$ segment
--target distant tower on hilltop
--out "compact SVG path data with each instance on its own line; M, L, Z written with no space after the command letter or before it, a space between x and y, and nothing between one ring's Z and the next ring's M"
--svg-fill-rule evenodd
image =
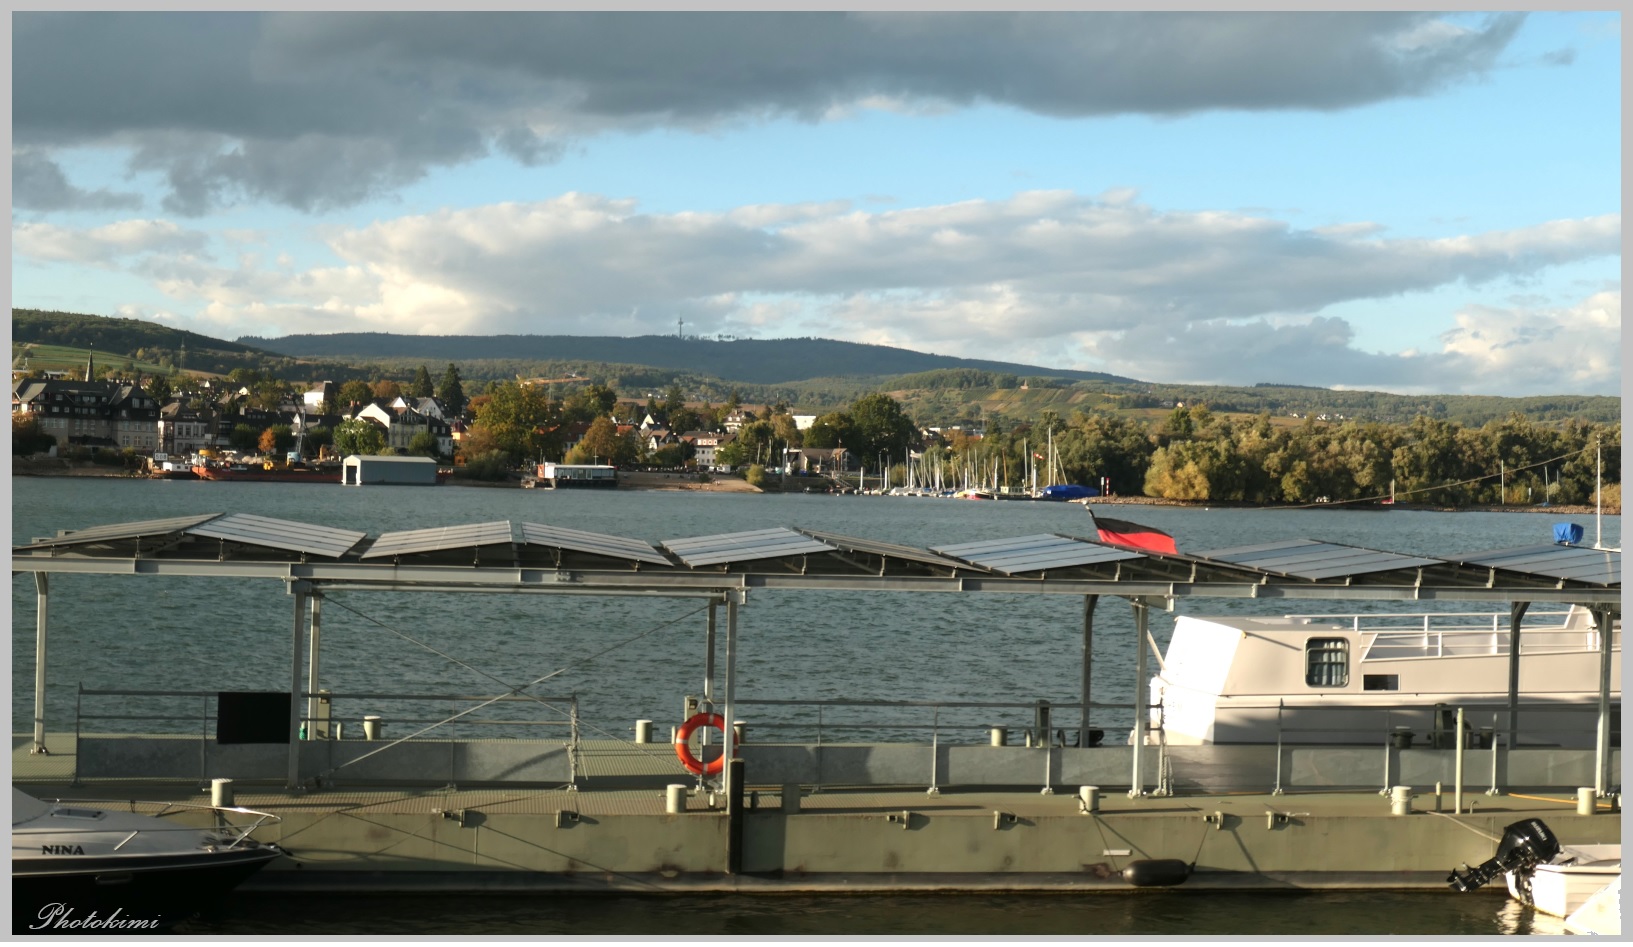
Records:
M90 382L95 380L94 369L94 344L92 344L88 353L87 363L84 381Z
M683 330L683 318L677 315L677 339L684 339Z

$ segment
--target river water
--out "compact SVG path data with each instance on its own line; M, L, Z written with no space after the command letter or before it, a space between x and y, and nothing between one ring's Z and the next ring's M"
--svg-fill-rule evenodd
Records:
M1080 504L650 491L532 491L463 487L341 489L338 485L14 477L13 542L69 529L211 512L237 512L373 532L513 520L657 541L792 525L920 548L1040 533L1093 534L1091 521ZM651 933L680 929L719 933L1115 933L1498 933L1531 931L1528 912L1516 916L1503 899L1409 894L1258 896L1166 892L1157 897L1067 898L725 898L710 911L664 899L525 899L369 899L315 915L363 931ZM328 595L323 608L323 686L337 692L484 694L560 671L538 692L577 695L588 738L627 737L636 719L678 723L684 695L699 693L703 676L705 619L694 602L669 599L353 592ZM1071 596L756 591L741 612L740 698L1075 702L1079 699L1082 600ZM51 581L48 729L72 730L77 688L198 690L288 689L292 604L278 582L57 575ZM1257 510L1122 506L1113 515L1167 530L1183 551L1204 551L1280 539L1305 538L1432 556L1549 542L1554 521L1570 518L1594 538L1594 516L1329 510ZM1108 597L1097 609L1093 690L1096 702L1125 703L1133 698L1133 624L1129 610ZM26 733L32 712L35 595L30 578L13 577L12 730ZM902 727L928 724L928 710L826 712L826 739L904 738ZM213 930L223 933L294 932L287 905L278 897L241 895ZM1180 613L1357 611L1355 604L1200 599L1179 601ZM990 723L1028 724L1030 709L942 715L943 740L979 741ZM335 700L341 719L425 715L424 705ZM755 724L812 724L801 710L759 707L736 715ZM1093 722L1115 740L1128 726L1128 711L1099 710ZM528 704L494 708L491 719L537 719ZM1605 516L1602 541L1620 545L1620 516ZM1172 623L1159 614L1151 627L1163 646ZM495 735L463 723L441 733ZM789 739L811 739L814 732L789 730Z

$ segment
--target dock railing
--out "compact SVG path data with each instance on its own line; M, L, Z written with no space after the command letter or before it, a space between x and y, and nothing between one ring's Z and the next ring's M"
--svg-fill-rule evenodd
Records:
M76 764L73 779L134 778L205 780L214 777L274 778L262 771L295 753L300 757L299 771L327 776L354 767L387 780L444 774L448 782L483 781L486 770L549 780L534 763L540 742L555 746L542 754L563 757L544 770L562 773L562 781L577 782L581 737L577 696L479 695L303 692L301 708L318 707L318 714L301 713L297 734L288 733L287 695L260 693L256 697L285 697L276 716L255 707L222 709L223 699L243 696L229 691L94 689L79 687L75 707ZM548 718L518 714L516 704L531 704L559 715ZM331 712L336 707L361 703L385 713ZM412 708L468 705L440 716ZM495 740L488 736L514 738L516 728L531 729L526 738Z
M734 699L733 712L743 725L742 743L746 760L757 756L761 765L785 774L803 770L813 778L794 780L811 784L864 781L874 784L907 783L916 769L932 794L947 784L1025 784L1040 780L1045 793L1073 771L1062 764L1067 751L1106 751L1124 759L1133 749L1126 746L1126 727L1114 731L1116 744L1107 747L1105 728L1082 728L1082 702L1026 701L952 701L863 699ZM1126 722L1133 703L1089 703L1089 713L1118 711ZM1004 748L1044 750L1040 760L1029 764ZM869 748L870 761L846 761L846 752L860 746ZM786 712L766 719L741 712L754 707ZM986 765L996 754L1012 765ZM1079 726L1060 726L1066 716ZM835 737L852 736L854 741L836 742ZM1011 748L1011 734L1021 741ZM761 744L776 744L777 753ZM975 752L974 747L999 748ZM900 760L886 760L893 752ZM1157 771L1161 773L1160 746Z

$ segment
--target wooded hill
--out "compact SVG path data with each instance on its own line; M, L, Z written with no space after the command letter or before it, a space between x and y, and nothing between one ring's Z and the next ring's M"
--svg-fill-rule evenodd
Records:
M454 362L472 395L491 380L559 379L557 397L594 380L638 401L678 385L689 400L719 404L735 393L743 403L784 404L804 413L823 413L875 390L891 393L921 426L944 426L961 422L1026 422L1049 410L1064 418L1074 411L1105 412L1146 421L1161 418L1177 404L1206 404L1217 414L1270 414L1284 420L1294 415L1401 424L1421 415L1476 427L1516 412L1537 422L1587 421L1612 424L1621 418L1621 401L1618 397L1565 395L1519 398L1453 395L1416 396L1276 384L1236 387L1141 382L1113 375L940 356L881 346L818 339L732 340L550 336L411 336L376 333L289 336L277 339L247 337L231 342L138 320L14 308L13 342L93 348L112 365L121 359L218 374L249 368L294 382L390 379L406 382L422 364L436 374Z
M363 376L364 372L341 363L316 363L142 320L63 312L13 308L12 313L12 340L14 345L50 346L94 352L99 362L112 365L128 360L140 370L180 368L196 373L226 374L239 367L305 379L316 374L340 379ZM81 368L85 361L81 355L75 359Z
M295 335L278 338L241 337L239 342L287 355L352 360L404 359L455 361L501 359L548 362L581 362L641 366L694 373L749 384L782 384L826 377L884 377L941 369L961 368L1019 375L1046 375L1077 380L1134 381L1105 373L1055 369L936 355L885 346L822 339L716 340L668 336L602 337L520 335L480 336L410 336L380 333L344 333L329 335Z

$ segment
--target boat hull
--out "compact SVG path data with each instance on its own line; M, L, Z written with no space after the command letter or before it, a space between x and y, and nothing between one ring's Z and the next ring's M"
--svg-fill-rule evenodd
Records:
M90 934L163 930L185 921L282 854L271 845L245 849L123 856L45 856L13 859L13 934Z
M1510 871L1505 875L1510 894L1518 901L1538 911L1565 919L1580 909L1599 891L1620 877L1621 863L1619 853L1613 858L1583 861L1578 859L1566 864L1543 864L1526 871Z
M340 483L341 478L338 470L311 468L298 468L278 470L267 470L260 468L247 468L239 471L230 468L199 465L194 467L192 473L199 479L217 481L250 482L275 482Z

